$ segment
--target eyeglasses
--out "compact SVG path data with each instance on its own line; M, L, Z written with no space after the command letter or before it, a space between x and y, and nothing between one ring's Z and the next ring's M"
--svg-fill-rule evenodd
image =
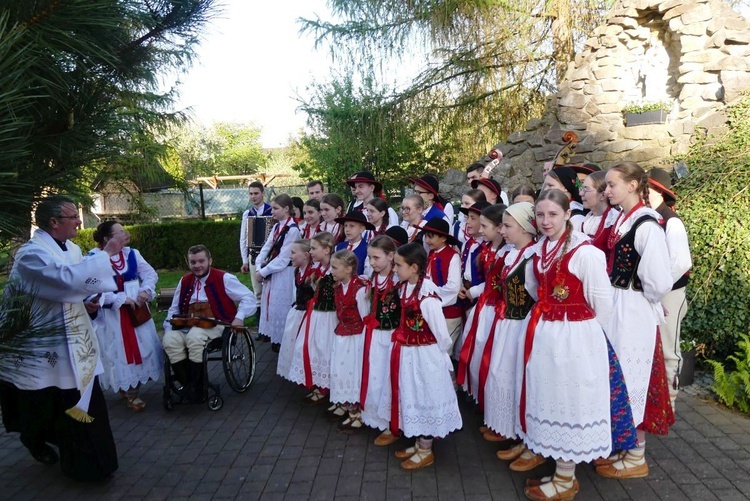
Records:
M594 188L584 186L578 189L581 194L587 194L585 193L596 191Z
M402 206L401 205L400 210L403 213L407 213L411 212L411 208L410 207L406 207Z
M420 196L425 194L429 194L431 192L425 191L423 191L417 190L415 188L414 193L421 195Z

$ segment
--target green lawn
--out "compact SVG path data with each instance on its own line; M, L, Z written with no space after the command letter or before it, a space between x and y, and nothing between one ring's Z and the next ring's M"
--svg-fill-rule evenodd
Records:
M183 270L157 270L159 278L156 285L157 295L162 288L172 288L176 287L180 279L186 272ZM160 312L155 300L152 304L152 312L154 320L156 323L157 329L161 329L163 322L166 317L166 309ZM240 273L236 275L240 282L252 289L251 279L249 274L242 274ZM245 320L245 325L249 327L255 326L256 322L254 318L249 318Z

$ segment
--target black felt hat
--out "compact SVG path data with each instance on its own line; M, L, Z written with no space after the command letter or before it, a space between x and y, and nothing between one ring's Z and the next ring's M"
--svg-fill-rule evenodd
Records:
M480 201L475 203L471 206L467 208L463 207L459 209L463 214L467 215L471 212L477 213L477 214L481 215L482 210L493 205L488 202L484 201Z
M449 223L440 217L434 217L422 225L422 231L426 233L431 233L443 236L447 238L447 244L457 246L461 243L451 234Z
M483 185L489 188L495 193L498 199L502 198L501 197L502 189L500 184L495 180L491 178L481 178L471 181L471 187L476 190L479 185Z
M397 247L407 244L409 239L407 231L403 228L399 226L393 226L385 230L385 235L391 238L395 243Z
M375 191L382 192L382 184L376 180L373 174L369 172L365 171L361 171L356 173L346 180L346 185L353 186L357 183L362 183L371 184L375 186Z
M676 201L676 195L672 190L672 183L670 174L664 170L659 168L654 168L648 171L649 184L651 189L654 189L662 195L667 205L673 205Z
M419 186L435 195L437 199L440 199L439 188L439 183L438 179L434 176L429 174L425 174L419 178L409 178L410 182Z
M362 224L368 230L375 230L375 226L367 220L364 214L360 211L353 211L348 213L344 216L335 219L335 222L343 225L343 223L348 222L353 222Z

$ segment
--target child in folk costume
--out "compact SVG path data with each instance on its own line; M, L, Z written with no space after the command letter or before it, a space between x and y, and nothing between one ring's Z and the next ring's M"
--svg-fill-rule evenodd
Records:
M334 282L330 269L330 259L335 247L334 236L327 232L322 232L314 236L311 240L310 254L315 266L308 279L313 285L315 292L312 300L308 301L307 308L297 330L297 336L289 376L290 380L312 390L305 398L309 404L316 405L325 402L330 384L330 371L331 353L335 329L338 323L335 309Z
M469 236L466 232L465 226L467 215L461 210L460 211L453 224L452 235L460 242L461 246L468 240ZM470 189L462 196L460 209L466 209L478 202L486 202L486 198L483 191L477 189Z
M442 301L443 311L450 336L454 344L461 334L462 326L463 309L458 300L458 296L461 286L461 276L460 257L457 251L452 247L459 243L450 233L450 227L446 221L438 216L426 222L423 226L425 245L429 250L426 272L426 277L438 287L438 295Z
M344 241L345 237L343 229L343 225L341 225L334 220L344 216L344 212L345 204L343 199L338 195L334 193L328 193L323 196L320 203L320 210L323 223L320 229L333 235L336 244Z
M635 162L624 162L609 169L606 175L606 194L612 204L621 205L622 211L613 225L607 244L609 253L608 268L613 291L614 305L612 319L606 332L621 362L631 401L634 421L638 429L638 447L629 449L622 449L610 458L597 462L597 474L611 478L637 478L647 476L649 471L645 458L645 432L666 436L674 418L670 400L659 327L665 317L661 301L672 287L668 250L664 230L660 225L660 215L655 211L645 206L644 201L648 201L648 178L644 170Z
M137 412L145 409L145 403L139 396L140 385L150 380L159 381L163 368L162 346L157 335L154 321L150 318L140 325L135 325L131 313L138 306L146 305L154 296L158 275L135 248L125 247L119 253L110 258L118 290L102 294L99 303L102 307L93 321L100 347L101 359L104 371L99 377L102 389L112 388L120 393L131 409ZM93 236L98 245L90 254L102 252L107 243L116 235L126 232L120 224L114 221L107 221L98 226Z
M300 226L301 238L305 239L309 239L316 234L322 231L323 222L321 218L320 203L317 199L309 199L305 204L303 208L303 217L304 221Z
M534 225L534 206L528 202L519 202L508 207L502 215L502 223L497 229L504 240L514 247L502 259L498 260L488 274L485 290L494 289L500 293L500 298L496 301L494 327L485 345L479 370L479 382L480 402L484 400L484 419L489 431L485 432L484 438L491 441L516 437L519 418L517 383L520 379L518 375L521 366L519 362L519 347L522 351L525 337L526 317L535 301L525 289L526 277L533 273L533 247L535 243L536 229ZM522 443L507 450L497 451L498 459L514 460L524 452L525 448ZM491 228L484 228L485 233L492 232ZM510 468L516 469L517 465Z
M294 267L295 299L293 306L289 311L286 318L284 331L277 363L277 374L288 379L295 347L298 330L308 304L314 294L311 277L314 272L312 260L310 254L310 240L302 239L293 243L290 256L292 264Z
M606 244L612 226L620 211L612 206L604 193L606 186L605 179L606 171L596 171L584 179L580 191L583 207L590 211L586 216L577 230L581 231L590 237L593 245L606 253Z
M479 261L479 256L488 245L481 232L480 216L483 210L491 205L486 202L479 201L468 208L460 208L461 213L466 217L464 233L466 237L460 253L462 284L459 297L463 302L463 307L467 310L474 304L474 300L479 296L479 286L485 282L484 268Z
M422 246L416 243L409 243L397 249L395 259L396 272L402 283L399 288L401 315L399 325L394 332L390 364L390 379L385 385L378 413L381 418L390 422L391 432L395 435L400 432L407 437L418 437L414 446L396 452L396 457L405 460L400 464L403 469L416 470L434 463L432 448L433 437L443 437L462 426L462 421L450 373L452 366L448 353L452 344L442 311L442 303L437 294L437 287L424 276L426 265L426 255Z
M292 216L294 209L291 197L283 193L274 198L272 205L273 219L277 221L256 260L256 279L264 283L261 300L262 310L258 331L271 338L273 352L278 352L283 335L286 316L294 300L294 277L293 269L290 265L291 245L300 238L299 229Z
M357 256L349 250L340 250L331 257L331 274L336 284L334 288L334 296L338 321L332 346L330 400L332 404L328 412L337 419L348 414L347 418L339 425L339 431L355 431L363 427L359 407L364 339L364 319L369 313L369 303L366 297L367 283L357 275Z
M335 219L336 223L343 226L346 240L336 246L336 251L348 250L354 253L358 260L358 265L355 271L359 275L365 275L371 273L366 263L367 257L367 241L363 239L363 234L367 231L373 231L375 228L365 217L361 211L349 212L346 216Z
M490 286L486 281L466 292L469 299L478 298L477 304L472 308L467 316L467 324L463 331L460 345L458 370L456 375L457 383L483 407L483 401L480 397L480 389L479 372L483 351L490 335L494 330L496 319L495 307L499 304L501 297L501 290ZM512 246L506 244L499 230L502 223L502 219L505 206L500 204L484 207L480 218L481 232L486 239L487 246L478 260L480 265L489 274L497 273L497 264L502 268L502 261ZM488 431L483 429L483 433Z
M522 436L527 448L539 455L552 457L557 461L554 477L527 481L526 496L533 500L572 499L580 487L575 478L575 464L608 455L614 448L628 448L635 443L635 434L626 389L617 357L608 342L602 326L609 324L612 308L612 300L604 254L589 243L587 236L573 230L570 220L570 204L568 196L559 190L548 190L541 193L535 208L537 226L543 236L534 248L534 274L526 277L527 290L532 294L538 290L538 299L529 316L523 350L523 367L520 385L519 417ZM523 454L516 462L528 462L529 466L543 463L533 457L526 460Z
M398 294L398 279L393 270L393 263L397 246L394 239L384 234L368 243L368 258L373 271L371 278L371 302L370 315L365 318L365 337L363 353L362 380L360 403L362 421L366 425L383 431L375 440L375 445L386 446L396 441L398 436L392 434L388 428L389 420L378 417L378 409L384 386L388 379L393 330L398 327L401 309ZM403 232L401 228L393 227Z

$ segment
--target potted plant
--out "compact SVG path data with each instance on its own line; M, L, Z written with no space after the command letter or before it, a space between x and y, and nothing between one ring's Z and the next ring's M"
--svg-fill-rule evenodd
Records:
M627 127L639 125L656 124L661 124L666 122L667 116L671 110L672 104L666 101L660 101L658 102L649 102L631 103L625 106L623 110L625 117Z
M693 384L694 380L694 375L697 355L703 355L705 351L705 345L701 343L697 343L694 339L680 339L681 362L679 380L680 387L684 387Z

